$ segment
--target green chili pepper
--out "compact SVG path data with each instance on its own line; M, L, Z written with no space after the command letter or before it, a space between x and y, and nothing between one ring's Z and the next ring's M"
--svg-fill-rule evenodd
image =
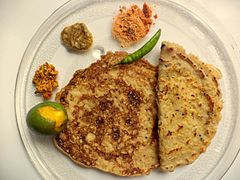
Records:
M159 29L152 37L148 42L147 42L139 49L126 57L119 63L117 64L128 64L133 62L139 59L140 59L151 51L157 43L160 37L161 33L161 29Z

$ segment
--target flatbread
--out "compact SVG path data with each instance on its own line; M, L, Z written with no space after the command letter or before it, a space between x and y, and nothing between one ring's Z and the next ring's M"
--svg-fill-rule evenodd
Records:
M157 92L158 113L159 123L158 121L159 144L160 168L164 171L173 171L178 166L189 164L196 160L200 154L204 152L210 143L216 132L221 116L222 103L220 90L218 81L221 77L221 74L219 70L211 65L203 63L199 58L191 54L186 54L184 48L178 45L166 41L162 43L159 65Z
M127 53L121 52L113 53L109 52L98 61L86 69L77 71L67 86L60 91L57 95L57 101L63 105L68 113L69 121L66 128L55 139L56 147L78 164L83 166L95 168L121 176L136 176L148 174L153 169L159 166L158 152L157 123L157 115L156 94L155 89L157 77L157 69L145 60L140 60L134 63L125 65L112 65L126 57Z

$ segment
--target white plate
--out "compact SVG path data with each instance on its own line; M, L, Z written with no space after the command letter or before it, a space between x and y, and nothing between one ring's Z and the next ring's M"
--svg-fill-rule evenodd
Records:
M183 45L187 51L196 54L207 63L213 64L221 70L223 77L220 83L223 94L224 106L222 113L222 118L217 133L207 151L200 156L193 164L178 168L173 173L164 173L156 169L149 176L135 177L130 179L142 179L146 180L159 179L163 180L184 179L220 179L230 166L239 151L240 143L237 139L240 134L237 129L240 129L239 120L239 71L237 71L239 54L235 44L232 40L230 36L226 34L210 15L197 4L186 0L182 0L177 2L164 0L155 1L153 0L148 2L159 16L152 27L150 33L138 44L130 48L122 49L116 41L111 37L111 25L113 17L117 14L120 6L124 5L128 6L134 3L130 1L74 0L65 4L52 14L41 26L32 39L23 57L19 70L17 80L15 96L15 105L17 121L21 138L32 162L41 175L45 179L102 179L106 180L111 179L123 179L94 169L79 167L55 148L52 141L52 137L39 135L31 132L26 125L26 115L29 109L36 104L42 101L41 97L34 95L34 88L32 84L32 79L37 68L46 61L52 63L60 73L58 77L60 87L65 86L72 76L75 70L86 67L97 60L100 54L106 52L106 50L126 50L130 52L141 46L158 28L162 28L162 33L161 40L154 49L146 58L156 65L159 55L160 44L162 40L169 40ZM76 22L83 22L88 25L94 36L94 46L89 52L80 54L72 53L67 50L61 43L60 38L60 33L65 26L72 24ZM144 1L135 1L133 2L141 6Z

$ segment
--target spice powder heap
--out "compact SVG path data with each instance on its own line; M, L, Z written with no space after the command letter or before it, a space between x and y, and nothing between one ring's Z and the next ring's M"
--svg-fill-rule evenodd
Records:
M137 5L133 5L128 9L125 7L120 8L120 12L116 18L114 20L112 30L113 37L117 39L120 43L122 47L127 47L137 42L144 37L148 33L150 28L152 24L152 11L150 7L145 2L143 5L142 11Z
M45 64L41 65L37 71L36 71L32 82L36 87L35 95L36 94L42 94L43 98L46 100L50 99L52 94L52 92L57 86L58 88L58 83L56 79L58 72L52 64L48 64L47 61Z

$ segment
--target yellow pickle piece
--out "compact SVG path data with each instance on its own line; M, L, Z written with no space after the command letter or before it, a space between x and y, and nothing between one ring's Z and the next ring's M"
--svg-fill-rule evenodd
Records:
M53 90L58 87L58 83L57 78L58 72L53 65L46 62L42 65L38 67L40 68L37 70L36 71L34 76L32 82L35 86L36 89L35 94L41 94L45 100L49 100L51 98Z

